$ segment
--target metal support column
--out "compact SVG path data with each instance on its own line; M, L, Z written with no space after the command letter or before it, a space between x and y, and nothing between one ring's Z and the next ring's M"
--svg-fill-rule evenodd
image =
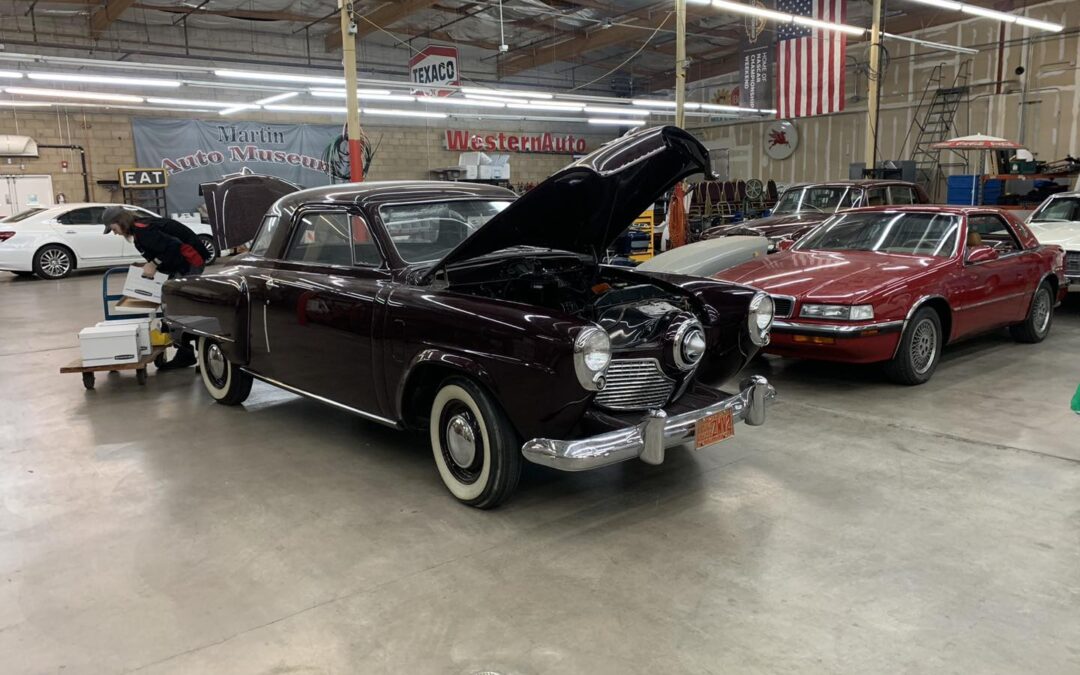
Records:
M876 168L876 152L879 109L880 71L882 0L873 0L873 12L872 25L870 33L867 114L866 138L864 155L866 168L872 170Z
M360 115L357 91L356 26L352 18L352 3L345 0L339 0L343 62L346 87L347 119L347 129L350 167L350 181L355 182L363 182L363 150L361 139Z
M686 80L687 61L686 56L686 0L676 0L676 67L675 71L676 75L675 89L676 95L676 106L675 125L681 128L685 128L685 112Z

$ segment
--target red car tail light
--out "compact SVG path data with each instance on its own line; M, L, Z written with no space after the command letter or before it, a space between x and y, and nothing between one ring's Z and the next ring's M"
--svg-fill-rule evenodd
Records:
M13 231L0 231L0 242L6 241L12 237L17 233Z

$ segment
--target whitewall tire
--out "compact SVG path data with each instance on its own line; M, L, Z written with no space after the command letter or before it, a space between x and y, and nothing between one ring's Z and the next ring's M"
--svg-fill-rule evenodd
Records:
M198 341L198 358L202 380L208 392L216 402L225 405L240 405L248 396L252 386L253 378L233 365L225 356L218 342L210 338L200 337Z
M445 485L460 502L479 508L492 508L506 499L515 489L520 475L522 458L516 434L495 401L484 389L467 379L456 377L447 380L441 385L432 403L429 425L430 440L437 469Z

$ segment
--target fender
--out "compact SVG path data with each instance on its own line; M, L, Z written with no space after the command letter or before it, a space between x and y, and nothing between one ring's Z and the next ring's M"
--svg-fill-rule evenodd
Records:
M411 360L403 376L398 382L394 396L395 412L396 419L405 419L405 395L417 372L426 366L434 365L444 369L450 369L479 382L490 391L496 391L496 385L493 377L484 367L468 356L440 349L429 348L418 352Z
M250 309L248 286L244 276L225 273L167 281L162 292L162 308L171 333L176 337L181 334L211 337L218 341L226 357L238 366L248 365L250 358Z

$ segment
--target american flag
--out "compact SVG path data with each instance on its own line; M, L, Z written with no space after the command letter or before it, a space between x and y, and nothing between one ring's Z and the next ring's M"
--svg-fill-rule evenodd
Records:
M846 35L836 31L829 31L788 23L778 27L778 55L777 118L790 118L838 112L844 110ZM846 14L846 0L777 0L777 11L835 23L844 23Z

